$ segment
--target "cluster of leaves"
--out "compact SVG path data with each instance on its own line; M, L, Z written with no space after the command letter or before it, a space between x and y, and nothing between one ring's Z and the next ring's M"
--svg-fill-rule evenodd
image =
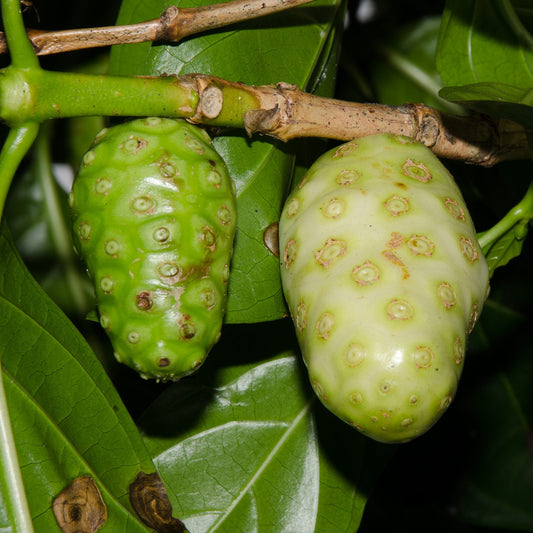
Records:
M57 173L75 165L103 122L101 118L67 120L43 131L7 202L7 217L14 243L4 226L0 239L0 340L5 391L31 515L36 531L60 531L52 512L52 500L74 479L88 474L97 482L109 514L102 531L147 531L128 503L128 488L139 471L160 473L176 515L192 533L208 531L314 532L363 531L478 531L486 527L533 532L530 432L533 408L528 390L533 371L527 332L530 324L527 259L532 252L523 244L532 207L519 202L530 186L531 162L509 162L489 170L451 164L478 228L489 228L503 218L506 222L486 251L494 271L492 294L471 342L465 374L456 402L436 428L413 443L399 447L381 445L361 436L323 409L308 386L280 288L278 259L263 245L263 231L276 220L291 183L328 144L320 140L293 141L287 145L264 139L249 139L240 131L224 131L215 138L216 147L227 163L237 186L239 225L231 278L227 321L222 338L199 373L178 383L164 385L141 381L135 373L114 363L111 348L98 326L83 319L93 304L82 269L69 249L66 191L58 187L50 168ZM532 126L531 97L533 45L531 13L525 1L449 0L445 3L416 2L318 0L308 6L191 38L177 45L150 43L115 47L109 57L83 53L71 59L88 69L128 75L204 73L250 84L289 82L321 95L394 104L419 101L453 112L465 112L465 106ZM167 0L123 0L116 24L127 24L155 18L168 6ZM7 503L0 505L0 526L14 531ZM46 59L44 66L71 68L68 59ZM83 25L68 11L61 23L68 27ZM61 11L42 5L41 20ZM3 488L2 502L10 500Z

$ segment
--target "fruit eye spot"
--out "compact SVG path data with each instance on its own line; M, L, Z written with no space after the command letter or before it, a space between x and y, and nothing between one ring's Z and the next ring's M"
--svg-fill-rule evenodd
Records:
M300 206L300 202L299 199L295 197L291 199L287 205L285 213L288 218L295 216L298 212Z
M337 149L333 154L333 158L343 157L348 154L355 150L359 146L355 143L353 142L349 142L345 144L344 144L338 148Z
M459 206L456 200L450 198L446 198L444 202L445 206L448 211L455 219L465 221L465 213L463 209Z
M107 255L114 256L119 252L120 247L119 243L115 240L111 240L106 242L105 247L105 251Z
M477 321L479 313L478 303L474 303L471 310L469 317L468 330L467 330L469 335L472 332L475 325Z
M197 140L191 137L187 136L185 143L186 145L187 146L201 155L204 153L204 146Z
M455 340L454 345L454 355L456 364L459 365L464 361L465 351L464 345L462 341L458 336Z
M161 124L162 120L160 117L148 117L144 119L144 123L148 126L153 127L159 126Z
M297 309L296 318L296 322L297 328L301 331L305 330L306 324L307 310L304 302L300 302L298 305Z
M316 324L316 330L318 336L324 339L328 338L334 325L334 318L332 314L328 312L326 312L321 315Z
M161 164L159 168L159 172L162 177L165 178L170 178L176 175L177 171L173 164L166 162L162 164Z
M103 140L103 139L106 135L108 132L108 128L102 128L97 134L94 141L95 144L98 143Z
M90 224L86 222L82 222L79 227L78 232L78 234L81 240L89 240L91 235L91 228Z
M390 381L386 380L383 380L378 386L379 391L383 394L385 394L389 393L392 389L392 385Z
M153 235L152 235L154 240L159 243L163 243L167 241L170 235L170 234L169 230L165 227L164 226L158 228L154 230Z
M328 239L322 249L315 253L315 257L318 262L322 267L327 268L339 257L345 254L346 250L346 245L344 241L333 239Z
M128 342L132 344L136 344L139 342L140 338L140 336L138 332L134 331L130 331L127 336L127 338Z
M403 174L407 176L415 179L423 183L429 182L432 178L432 177L426 166L422 163L415 163L412 159L407 159L402 167Z
M107 276L100 279L100 287L105 294L112 292L114 285L114 283L111 277Z
M144 311L147 310L151 309L151 308L153 304L148 291L143 291L136 295L136 304L137 308Z
M93 150L90 150L83 156L82 163L84 167L90 166L94 161L95 159L95 154Z
M359 344L355 343L351 343L348 347L346 351L344 356L346 363L349 367L356 367L362 363L366 355L364 348Z
M336 180L337 184L341 186L346 186L351 184L357 180L360 177L361 173L352 169L344 169L337 175Z
M201 301L204 306L205 307L209 310L213 309L216 303L216 294L214 290L215 289L204 289L201 293Z
M196 329L195 325L191 322L186 322L180 326L178 331L181 338L185 340L189 340L193 338L196 334Z
M326 217L335 219L339 217L343 213L344 209L344 205L342 201L338 200L337 198L333 198L326 203L322 208L323 213Z
M110 320L108 316L104 314L103 313L100 317L100 323L101 327L107 330L109 329L110 325Z
M327 400L327 396L326 395L323 387L321 383L316 380L313 380L312 384L313 390L314 390L316 395L323 401Z
M351 402L356 405L358 405L362 403L363 401L363 397L361 393L359 392L353 392L355 393L351 393L349 397L350 401Z
M418 368L428 368L430 367L434 357L434 355L432 351L429 347L425 346L421 346L416 349L413 355L413 357L415 364Z
M106 195L112 187L112 183L109 179L105 178L100 178L96 181L95 185L95 189L96 193L102 195Z
M170 361L169 358L165 357L160 357L157 363L158 366L162 368L167 367L170 365Z
M294 239L290 239L287 243L284 252L284 258L285 268L288 269L292 263L296 259L297 249L297 243Z
M131 154L135 154L147 146L147 141L141 138L136 138L131 136L119 147L124 151Z
M440 402L438 410L441 411L443 411L447 409L450 405L452 401L452 397L450 396L448 396L444 398Z
M429 258L433 253L435 247L434 243L429 240L426 236L422 235L412 235L407 242L407 246L414 255L423 255Z
M158 269L159 274L163 277L172 277L177 275L179 271L179 270L178 266L174 263L170 262L168 263L164 263L159 266Z
M220 188L222 182L222 178L220 173L215 169L211 169L206 178L208 183L213 186L217 188Z
M409 209L409 202L407 198L403 198L396 195L394 195L385 202L384 204L386 208L392 216L397 216L406 213Z
M409 399L409 404L411 405L415 405L417 404L419 399L417 395L411 395Z
M141 196L143 197L138 197L133 200L132 204L132 208L134 212L139 213L147 213L154 205L154 201L148 196Z
M464 256L473 264L478 258L478 254L471 240L464 236L461 236L461 251Z
M413 309L410 303L405 300L394 299L389 302L387 307L387 311L388 317L392 320L408 320L412 318L413 314Z
M361 265L354 267L352 274L355 282L360 286L364 286L372 284L380 279L380 272L379 267L368 261Z
M217 215L219 220L222 225L227 225L231 223L231 213L229 209L225 206L223 206L217 211Z
M216 237L213 231L207 226L202 229L199 237L200 241L204 244L204 246L214 252L216 245Z
M222 272L222 276L223 280L225 283L229 280L230 274L230 269L229 264L225 264Z
M456 297L455 293L449 283L444 282L439 285L437 291L438 295L442 303L446 309L449 309L455 305L456 301Z

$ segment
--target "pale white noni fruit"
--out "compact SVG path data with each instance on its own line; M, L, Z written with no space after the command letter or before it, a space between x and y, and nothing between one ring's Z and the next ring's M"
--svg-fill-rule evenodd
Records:
M281 272L283 287L312 386L324 405L342 419L373 439L384 442L406 442L424 433L441 417L453 399L464 363L466 341L480 313L488 292L488 267L476 238L475 229L459 189L448 171L427 147L406 137L387 134L377 134L352 141L326 153L316 161L285 203L279 227Z

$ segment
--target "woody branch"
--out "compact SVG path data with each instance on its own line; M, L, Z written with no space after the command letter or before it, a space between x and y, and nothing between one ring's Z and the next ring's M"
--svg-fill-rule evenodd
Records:
M28 36L37 55L54 54L90 48L103 47L120 44L127 44L156 41L178 42L190 35L226 26L233 23L260 17L308 3L314 0L234 0L234 1L191 8L168 7L159 18L136 24L129 25L55 31L28 30ZM0 54L8 52L8 48L4 33L0 32Z

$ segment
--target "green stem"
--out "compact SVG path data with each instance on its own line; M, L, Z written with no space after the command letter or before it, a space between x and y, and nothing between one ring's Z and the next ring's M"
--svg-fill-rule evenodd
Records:
M485 254L489 250L493 243L494 243L518 223L524 220L529 220L533 218L533 180L526 193L520 202L505 215L500 221L487 231L478 234L478 241Z
M189 118L196 113L199 100L197 87L192 79L167 76L159 77L115 76L68 73L29 69L16 69L8 67L0 71L0 118L10 124L17 124L30 120L40 122L49 119L82 116L163 116ZM220 87L224 104L219 114L213 122L221 126L243 127L242 115L247 111L259 107L257 100L251 93L250 89L238 84L227 83Z
M35 145L35 171L42 187L46 209L46 216L51 237L52 243L65 270L65 280L76 309L80 313L86 312L88 305L88 301L80 283L77 269L73 260L71 235L65 219L64 213L61 207L56 183L51 170L50 145L49 138L50 123L46 123L42 128Z
M2 376L0 370L0 471L2 474L0 482L0 489L2 505L7 514L11 531L30 533L33 532L32 520L30 514L25 492L16 450L15 442L13 436Z
M28 122L10 130L7 138L0 153L0 219L2 214L9 187L21 161L31 146L37 135L39 128L39 124L32 122Z
M34 51L26 32L22 18L20 0L1 0L2 14L2 18L11 59L11 64L17 68L40 69L38 58Z

